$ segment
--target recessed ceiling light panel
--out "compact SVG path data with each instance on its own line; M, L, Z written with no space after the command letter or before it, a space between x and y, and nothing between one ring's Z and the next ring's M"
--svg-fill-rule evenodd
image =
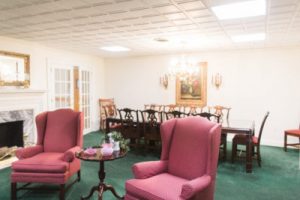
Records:
M264 34L266 33L258 33L254 34L240 35L232 36L231 38L233 41L238 43L241 42L246 42L257 41L261 41L265 40L266 35Z
M164 38L154 38L155 41L160 42L168 42L168 39Z
M100 49L105 51L116 52L123 52L130 51L130 49L125 47L119 46L103 46L105 47L101 47Z
M247 1L217 6L215 6L211 8L212 10L218 18L220 20L243 18L257 16L266 15L266 1L264 0L250 0L252 1Z

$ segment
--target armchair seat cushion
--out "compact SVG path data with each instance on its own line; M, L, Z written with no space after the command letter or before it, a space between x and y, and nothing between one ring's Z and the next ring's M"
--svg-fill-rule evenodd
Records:
M137 199L141 199L162 200L180 199L181 189L182 191L182 185L187 182L189 181L187 180L167 173L163 173L146 179L133 179L126 181L125 187L128 195L133 194Z
M12 164L12 170L16 172L26 172L31 173L29 172L38 173L65 173L68 169L69 171L69 163L64 161L63 158L64 154L62 153L56 153L44 152L33 156L33 157L22 160L17 161Z

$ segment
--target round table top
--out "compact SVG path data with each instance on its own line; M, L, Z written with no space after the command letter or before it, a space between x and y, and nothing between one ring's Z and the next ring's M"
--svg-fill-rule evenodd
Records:
M91 148L96 149L96 153L93 155L89 155L84 152L87 148L85 148L75 153L75 156L79 159L87 161L95 161L99 162L100 161L109 161L117 159L122 158L128 153L124 151L115 151L111 154L113 155L105 156L103 156L101 152L101 148L103 147L93 147Z

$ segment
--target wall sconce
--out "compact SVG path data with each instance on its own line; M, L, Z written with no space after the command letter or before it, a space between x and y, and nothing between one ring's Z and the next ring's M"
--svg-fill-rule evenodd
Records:
M166 73L164 76L163 74L160 78L160 86L161 84L164 88L165 89L169 88L168 87L168 76Z
M221 77L220 73L217 73L213 75L212 78L212 85L216 87L218 90L220 86L221 86L222 82L222 75Z

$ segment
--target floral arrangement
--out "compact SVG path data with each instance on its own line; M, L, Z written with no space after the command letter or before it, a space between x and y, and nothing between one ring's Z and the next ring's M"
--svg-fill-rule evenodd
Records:
M119 144L120 150L125 151L129 151L129 139L125 139L120 132L114 131L112 132L111 132L107 134L106 134L104 139L106 143L110 143L119 142Z

